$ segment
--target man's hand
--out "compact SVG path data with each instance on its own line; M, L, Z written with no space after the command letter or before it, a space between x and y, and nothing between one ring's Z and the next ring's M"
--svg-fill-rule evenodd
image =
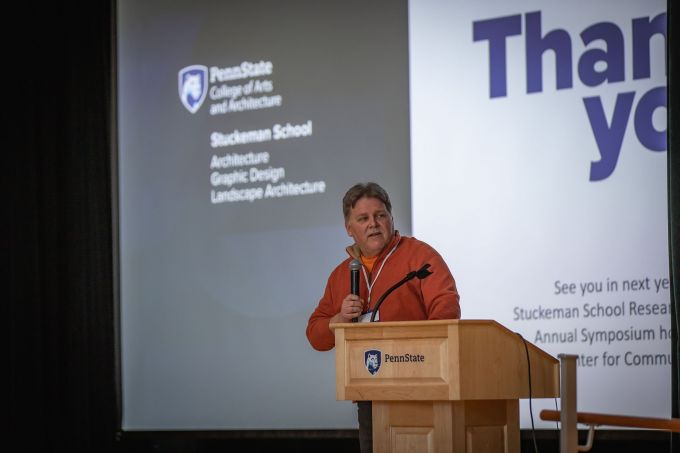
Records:
M330 319L331 323L350 322L354 318L360 316L363 311L364 302L358 295L348 294L344 299L342 303L340 312Z

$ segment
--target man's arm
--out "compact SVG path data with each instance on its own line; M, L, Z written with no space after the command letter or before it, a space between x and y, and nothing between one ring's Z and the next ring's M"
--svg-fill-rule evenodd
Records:
M318 305L310 317L307 326L306 333L308 340L314 349L321 351L326 351L332 349L335 344L335 340L333 332L329 329L329 324L337 312L333 307L331 287L331 283L329 279L323 296Z
M306 331L307 337L311 345L316 349L322 351L326 351L332 349L335 344L334 333L330 330L329 325L331 323L351 322L352 319L360 315L363 309L364 301L356 295L348 294L339 305L334 303L333 296L334 294L332 280L332 275L326 286L324 294L317 307L310 317Z
M459 319L461 315L459 300L460 299L454 279L446 263L443 259L435 250L428 246L430 249L429 257L425 261L431 264L433 274L421 281L421 287L425 306L427 311L428 319Z

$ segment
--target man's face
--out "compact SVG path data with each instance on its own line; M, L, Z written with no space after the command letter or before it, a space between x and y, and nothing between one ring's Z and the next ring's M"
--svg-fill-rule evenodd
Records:
M362 197L356 202L355 206L351 209L345 225L348 233L355 241L364 256L371 257L379 254L391 241L394 233L393 220L384 203L376 198Z

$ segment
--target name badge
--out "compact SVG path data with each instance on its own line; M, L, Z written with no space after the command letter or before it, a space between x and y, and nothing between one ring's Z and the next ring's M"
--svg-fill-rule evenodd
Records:
M358 322L370 322L373 311L372 310L363 314L358 318ZM375 321L379 321L379 311L376 315L374 322Z

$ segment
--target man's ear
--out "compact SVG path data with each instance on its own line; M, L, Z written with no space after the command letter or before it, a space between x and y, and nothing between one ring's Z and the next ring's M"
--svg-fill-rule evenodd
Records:
M345 228L347 233L349 237L352 237L352 235L350 231L349 225L346 221L345 224Z

